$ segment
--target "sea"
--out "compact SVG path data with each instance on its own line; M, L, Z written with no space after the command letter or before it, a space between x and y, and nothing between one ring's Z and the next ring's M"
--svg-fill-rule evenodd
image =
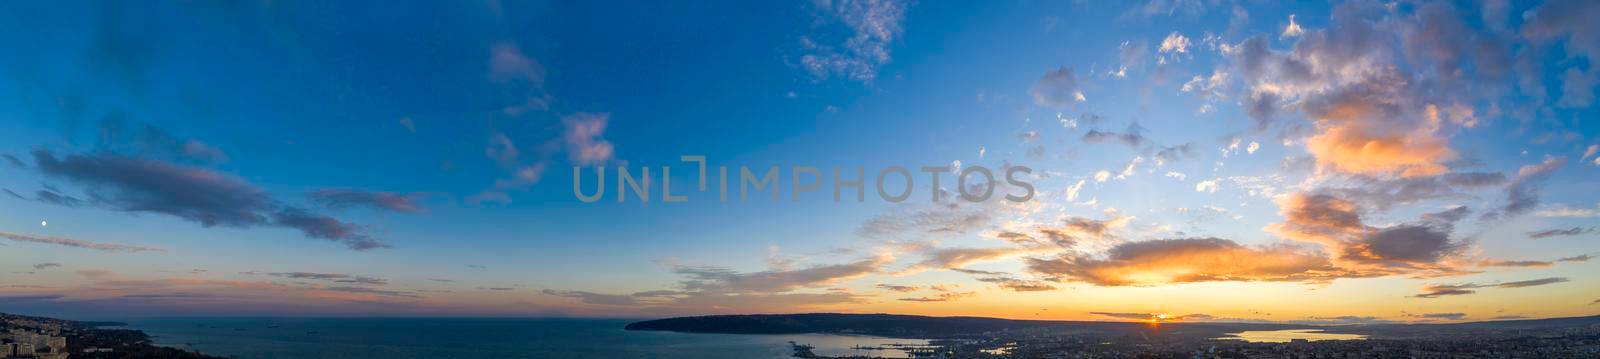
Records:
M1238 333L1234 333L1219 339L1226 339L1241 340L1254 343L1286 343L1298 339L1310 341L1331 340L1359 340L1366 339L1365 335L1351 334L1325 333L1320 329L1294 329L1292 330L1254 331L1246 331Z
M441 318L228 318L153 318L125 320L128 329L137 329L149 334L156 345L179 348L217 356L245 358L683 358L790 358L794 352L790 342L813 346L816 354L833 356L864 355L891 358L907 356L901 351L859 349L901 344L923 345L928 341L861 336L815 334L775 335L696 334L654 331L627 331L622 328L633 320L552 318L526 319Z

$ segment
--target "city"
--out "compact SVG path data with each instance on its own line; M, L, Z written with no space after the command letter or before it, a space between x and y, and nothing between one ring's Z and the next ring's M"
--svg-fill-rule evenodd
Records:
M160 358L203 359L211 357L176 349L153 346L146 334L134 330L97 328L101 325L114 325L119 323L83 322L0 313L0 358L28 358L51 359L82 358Z
M847 355L836 349L827 354L817 352L819 348L804 342L790 342L793 357L804 358L1182 358L1515 358L1592 357L1600 354L1600 316L1449 323L1318 325L1286 323L1234 323L1169 321L1119 322L1048 321L966 317L932 317L878 314L811 313L807 314L701 316L649 320L629 324L627 330L743 334L826 333L905 338L905 342L850 346Z
M1238 340L1217 338L1154 342L1133 338L1064 333L986 333L983 338L931 341L929 345L872 347L862 349L865 354L848 356L824 356L812 354L806 345L797 343L794 347L796 358L880 358L873 353L898 352L904 354L880 357L944 358L1195 358L1486 358L1592 358L1600 354L1600 326L1526 331L1520 330L1492 331L1399 339L1325 340L1310 341L1299 338L1286 343L1255 343Z

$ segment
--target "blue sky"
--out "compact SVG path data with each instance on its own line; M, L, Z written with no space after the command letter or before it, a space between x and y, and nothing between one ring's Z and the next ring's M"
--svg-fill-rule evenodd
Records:
M1028 317L1020 307L1056 307L1059 318L1128 319L1092 313L1205 314L1216 319L1312 321L1340 317L1411 321L1416 313L1465 313L1460 319L1587 314L1596 296L1591 262L1597 194L1593 56L1600 56L1592 27L1570 15L1600 12L1590 3L1419 2L1282 4L1220 1L949 3L870 1L659 4L540 2L221 4L10 3L0 7L0 41L13 50L0 63L0 152L17 159L0 180L0 223L3 308L44 313L375 315L655 315L833 310ZM672 167L674 192L694 187L693 166L678 157L704 154L712 166L843 168L1028 165L1039 197L1027 203L929 203L924 179L908 203L867 202L833 203L827 186L798 202L716 202L714 195L691 193L688 203L581 203L572 192L572 167ZM1330 295L1351 305L1311 310L1293 303ZM153 293L188 293L181 298L135 299Z

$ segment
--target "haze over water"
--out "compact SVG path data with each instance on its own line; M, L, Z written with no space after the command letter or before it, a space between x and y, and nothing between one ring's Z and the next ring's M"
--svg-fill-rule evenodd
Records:
M1293 330L1258 331L1246 331L1232 334L1224 339L1240 339L1248 342L1267 343L1285 343L1297 339L1304 339L1309 341L1330 340L1353 340L1366 339L1365 335L1326 333L1319 329L1295 329Z

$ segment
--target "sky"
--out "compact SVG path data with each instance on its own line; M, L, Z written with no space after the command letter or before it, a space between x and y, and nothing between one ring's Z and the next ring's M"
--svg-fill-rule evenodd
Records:
M470 316L652 317L747 313L839 312L985 316L1027 319L1340 323L1441 322L1595 315L1600 305L1595 255L1600 255L1600 125L1594 92L1600 81L1600 2L1369 2L1300 3L1164 0L1145 2L913 2L893 0L649 3L474 1L431 3L164 2L143 7L114 2L5 2L0 7L0 209L0 311L87 319L153 316ZM740 197L742 167L758 176L775 167L776 186ZM911 194L902 202L879 196L879 184ZM906 168L911 187L881 172Z

